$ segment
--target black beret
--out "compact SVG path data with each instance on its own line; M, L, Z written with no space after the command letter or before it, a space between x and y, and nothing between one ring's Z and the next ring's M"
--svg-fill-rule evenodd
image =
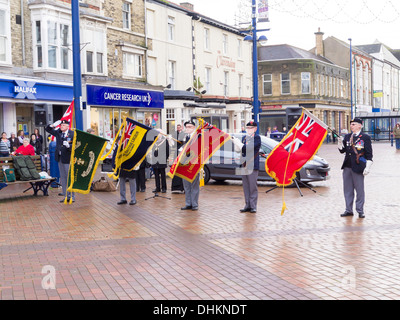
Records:
M188 120L190 121L186 121L184 124L185 128L186 126L187 125L189 124L195 126L195 124L193 120Z
M355 123L363 124L362 119L358 118L354 118L353 121L352 119L350 123L357 122Z
M64 119L63 121L62 119L60 124L68 124L69 126L70 122L69 121Z
M246 127L257 127L257 123L253 120L252 120L248 123L247 123Z

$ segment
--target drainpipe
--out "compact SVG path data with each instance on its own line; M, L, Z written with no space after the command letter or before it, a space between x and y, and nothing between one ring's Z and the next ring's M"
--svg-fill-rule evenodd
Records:
M24 0L22 0L20 1L21 7L21 35L22 53L22 66L25 66L25 38L24 33L25 35L24 24Z

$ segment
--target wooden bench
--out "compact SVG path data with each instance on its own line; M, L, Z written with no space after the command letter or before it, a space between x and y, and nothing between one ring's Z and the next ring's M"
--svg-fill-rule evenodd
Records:
M4 182L4 175L3 166L7 166L10 168L14 168L13 163L13 159L10 155L10 157L0 157L0 180L8 185L11 185L28 183L32 186L22 192L24 193L33 188L34 196L37 196L39 191L42 191L44 196L48 196L48 188L51 184L57 178L51 178L32 180L21 180L17 171L15 169L16 181L12 182ZM31 156L31 157L35 164L37 171L41 173L41 162L40 155Z

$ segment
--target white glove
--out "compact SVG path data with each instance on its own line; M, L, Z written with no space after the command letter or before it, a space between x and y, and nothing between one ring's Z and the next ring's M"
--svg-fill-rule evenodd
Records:
M67 148L71 147L70 146L69 142L67 141L63 141L63 145Z
M54 128L61 124L61 120L57 120L59 121L54 122L51 126Z
M373 161L369 160L367 160L366 164L366 168L364 169L363 174L365 176L369 174L371 166L372 166Z
M241 152L243 147L243 143L238 139L236 137L232 137L231 139L234 145L235 152L239 153Z
M343 143L344 139L341 135L339 138L338 136L338 148L341 150L343 147Z

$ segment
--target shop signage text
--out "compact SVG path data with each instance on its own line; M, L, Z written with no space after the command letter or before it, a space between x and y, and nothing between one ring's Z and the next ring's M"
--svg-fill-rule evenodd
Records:
M33 86L37 83L36 82L28 81L27 82L19 80L15 80L16 85L14 87L14 93L16 94L15 98L20 99L36 99L37 89L37 88Z
M87 104L91 105L106 106L127 107L164 108L164 93L161 91L140 90L127 88L107 87L91 85L87 85Z

